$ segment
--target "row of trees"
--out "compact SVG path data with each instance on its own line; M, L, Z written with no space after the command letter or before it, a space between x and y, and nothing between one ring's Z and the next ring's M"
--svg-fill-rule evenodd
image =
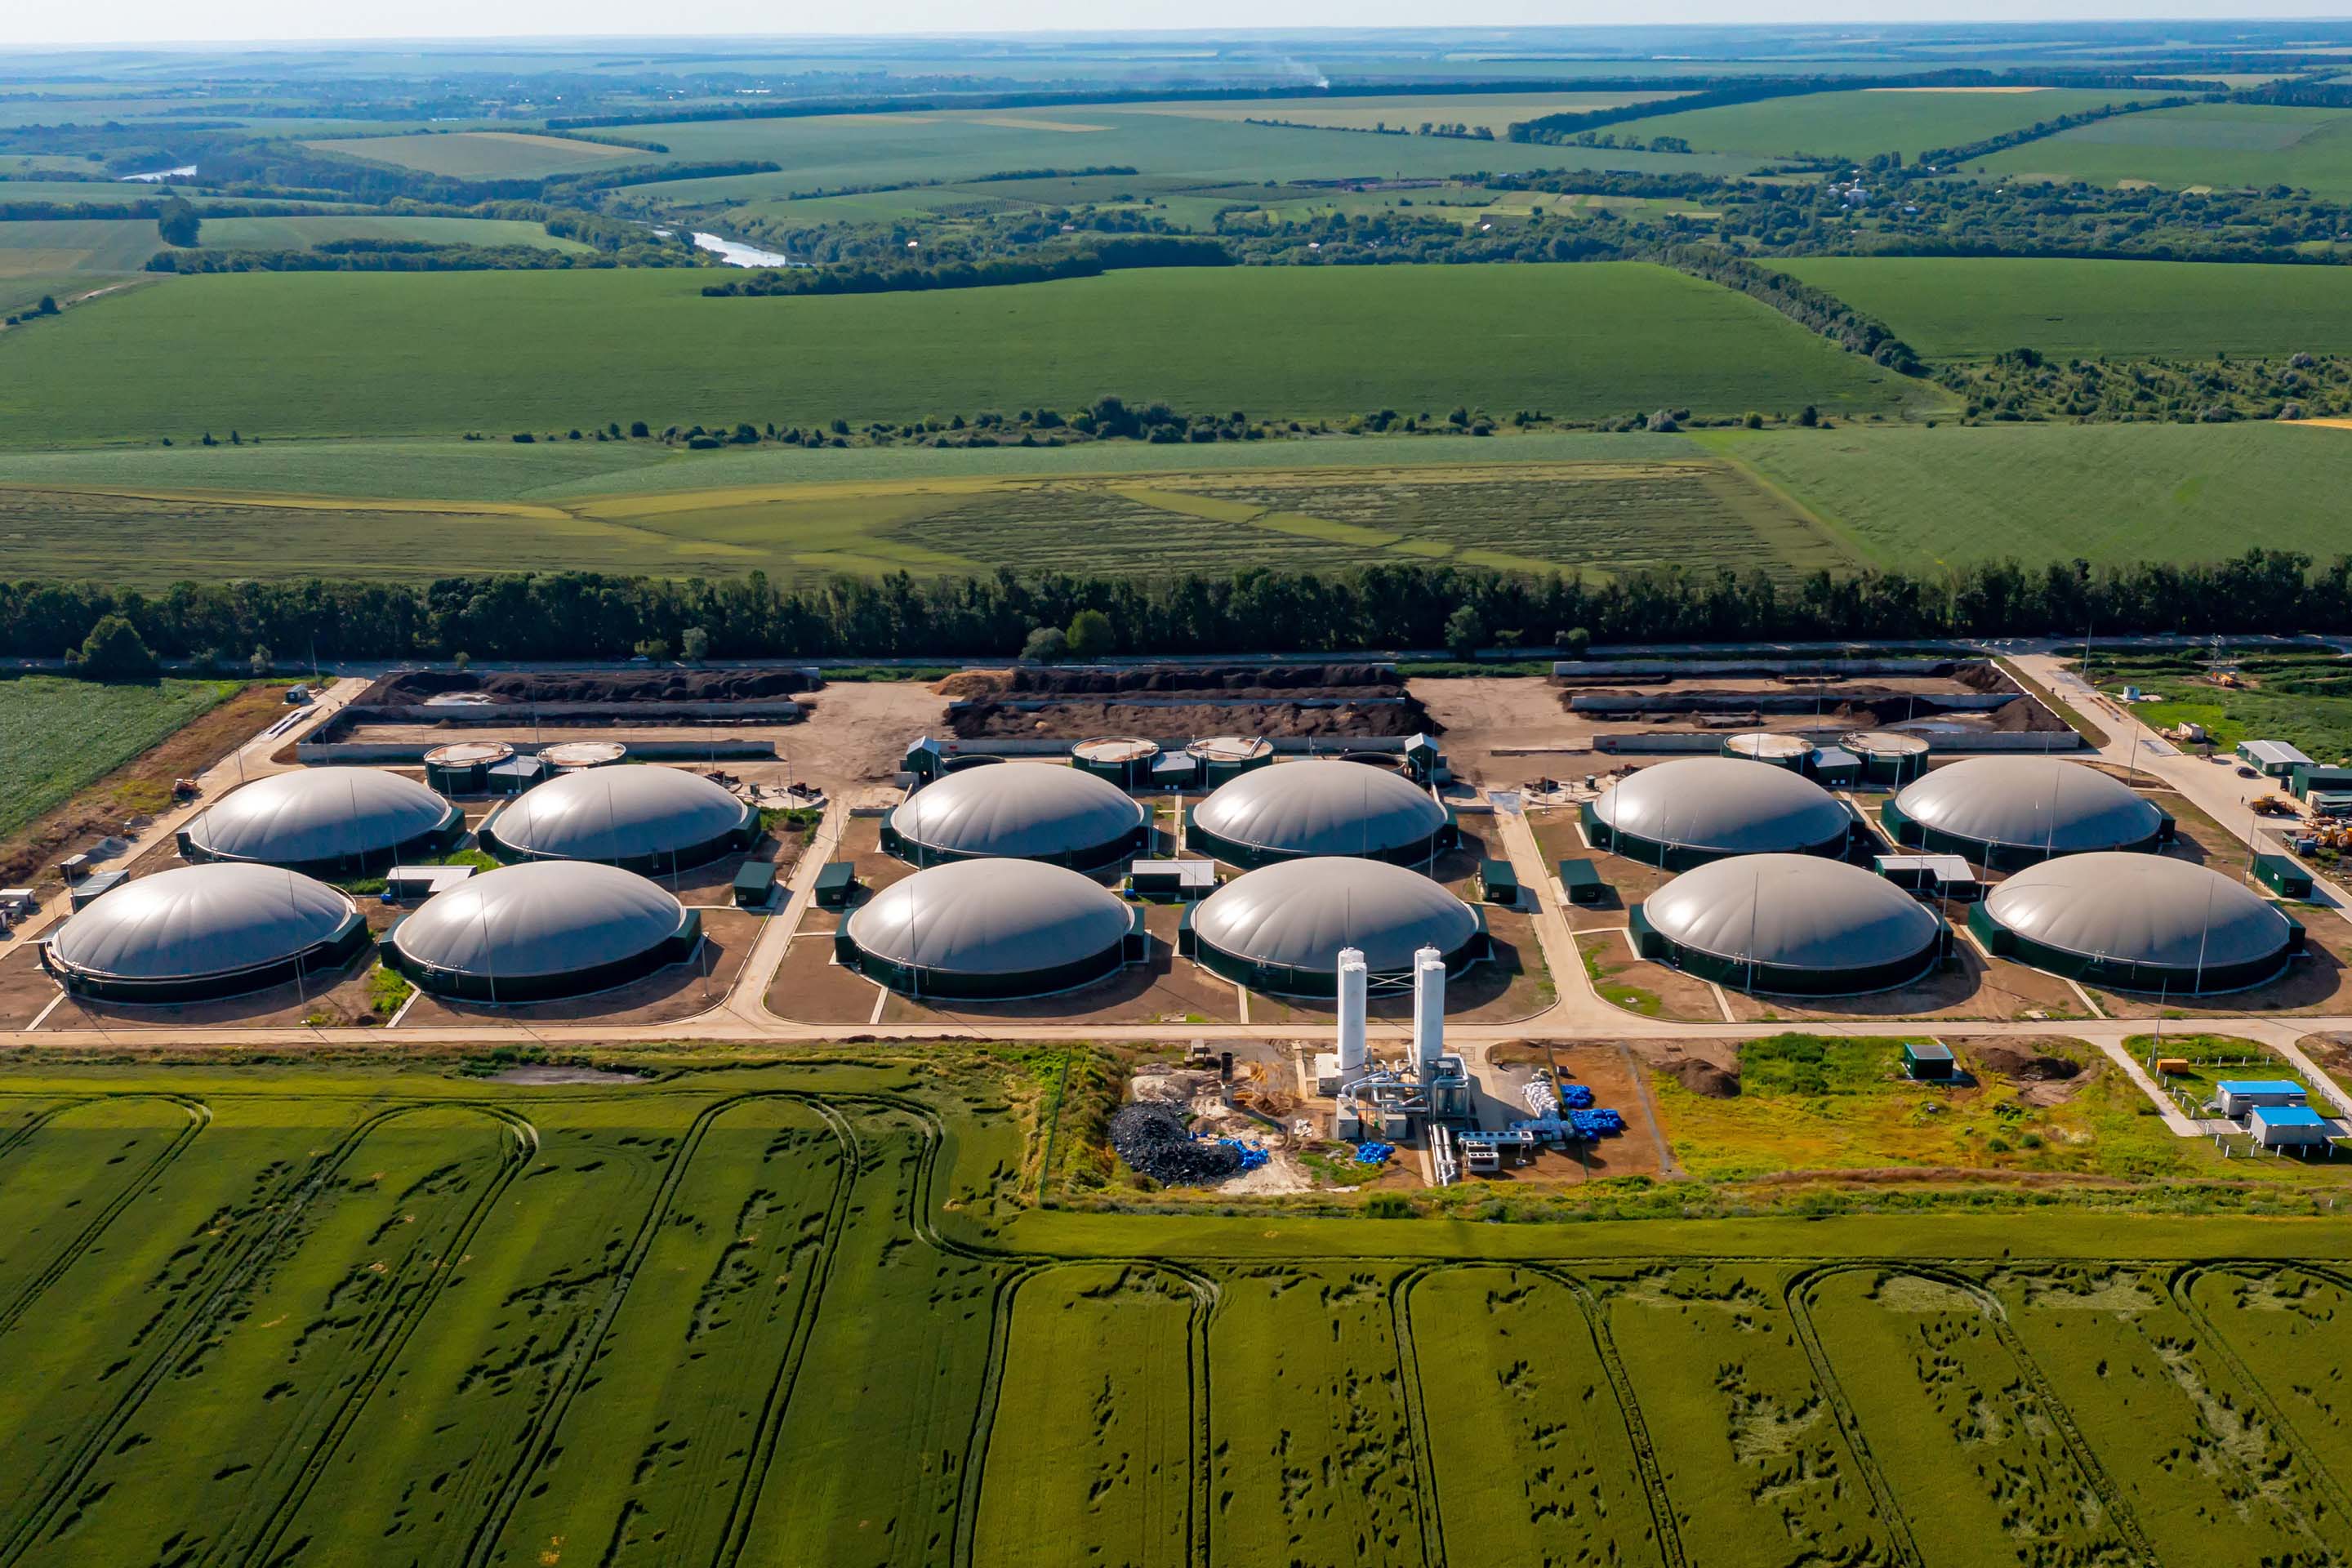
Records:
M2198 565L1983 563L1929 574L1819 572L1794 583L1762 574L1671 570L1591 582L1574 574L1511 575L1451 566L1378 565L1330 574L1250 571L1144 578L1015 574L916 580L903 574L786 587L765 577L683 581L568 574L442 579L422 584L319 581L181 584L156 596L87 584L0 583L0 656L56 658L84 645L104 616L120 615L159 656L192 658L264 645L337 658L612 659L699 628L716 658L936 658L1015 654L1039 627L1076 627L1084 610L1108 618L1110 641L1090 619L1083 638L1091 651L1163 655L1441 647L1471 626L1504 643L1552 644L1574 627L1599 642L1865 639L2138 632L2231 633L2253 628L2352 632L2352 557L2315 572L2307 555L2254 550L2232 561Z
M1231 266L1235 258L1214 239L1174 237L1134 237L1087 240L1085 248L1050 255L882 268L854 266L760 270L700 290L706 297L745 297L917 291L1013 285L1096 276L1113 268Z

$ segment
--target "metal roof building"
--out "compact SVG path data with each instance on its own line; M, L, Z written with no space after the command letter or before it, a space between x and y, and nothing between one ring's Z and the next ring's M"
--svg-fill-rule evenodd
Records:
M1789 770L1730 757L1688 757L1644 767L1582 807L1584 832L1595 846L1648 864L1680 870L1735 854L1790 853L1842 856L1858 826L1852 812L1821 786Z
M1976 756L1931 771L1904 789L1883 808L1883 821L1898 844L1959 855L1989 869L2013 870L2055 857L2089 852L2151 849L2172 836L2172 819L2119 780L2076 763L2044 756Z
M575 995L620 985L692 954L701 938L699 917L656 884L633 872L593 862L545 861L504 867L476 877L433 897L390 931L383 943L384 961L429 993L503 1005Z
M593 862L655 875L700 864L752 844L761 833L759 812L706 777L659 764L593 767L565 773L520 795L493 814L478 832L483 848L505 860L566 860Z
M1279 994L1320 996L1336 995L1338 954L1349 946L1362 951L1375 987L1410 985L1416 950L1432 946L1444 955L1449 972L1457 972L1489 956L1484 918L1440 883L1403 867L1375 860L1343 858L1284 860L1237 878L1187 911L1179 948L1214 973L1251 987Z
M444 850L463 835L463 810L411 778L371 768L340 767L283 773L253 781L207 807L175 836L182 858L191 862L234 861L279 866L323 877L348 876Z
M851 914L835 934L835 959L884 985L918 995L980 999L1044 994L1088 984L1145 956L1141 912L1077 871L1033 859L957 860L923 869L884 889Z
M1969 910L1969 928L1994 952L2076 979L2125 990L2179 993L2227 992L2275 977L2304 943L2301 924L2228 877L2170 856L2093 851L2048 860L2010 877Z
M1449 845L1454 836L1448 814L1429 792L1390 768L1335 759L1314 759L1277 764L1245 773L1221 785L1187 814L1186 846L1246 868L1309 857L1359 857L1408 863L1425 862Z
M880 836L885 851L920 867L972 859L1028 858L1095 875L1114 870L1148 847L1150 829L1150 809L1102 777L1075 767L1046 763L1003 763L945 773L900 803L886 818Z
M291 870L247 863L178 867L123 884L72 916L39 951L42 966L73 994L131 1003L180 1003L248 993L316 972L341 969L369 944L366 921L352 900L338 889Z
M1843 862L1808 855L1766 854L1725 858L1684 873L1633 909L1628 921L1636 952L1719 984L1748 991L1847 995L1906 984L1934 968L1949 952L1950 931L1939 916L1885 879Z

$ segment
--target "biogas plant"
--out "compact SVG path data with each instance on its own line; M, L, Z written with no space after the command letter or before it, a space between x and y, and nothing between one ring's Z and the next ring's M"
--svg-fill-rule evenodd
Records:
M1119 1039L1181 1052L1139 1062L1120 1150L1158 1180L1285 1181L1286 1152L1335 1139L1439 1182L1513 1173L1561 1179L1667 1168L1644 1081L1659 1067L1725 1070L1705 1053L1635 1058L1581 1041L1685 1041L1727 1026L1899 1019L1912 1068L1933 1076L1938 1024L2314 1008L2339 994L2344 943L2303 923L2310 870L2286 852L2258 852L2134 766L2087 756L2080 735L1975 665L1932 677L1894 658L1895 688L1837 700L1811 673L1643 675L1605 689L1586 671L1518 689L1536 701L1511 727L1446 731L1391 669L1045 670L964 676L887 700L945 723L886 731L855 767L803 741L821 703L856 713L885 698L800 670L385 677L278 752L261 775L201 791L168 835L114 867L80 854L40 942L0 955L0 1008L114 1026L572 1025L631 1031L698 1021L819 1041L860 1033ZM2250 754L2326 806L2337 774L2275 746ZM1562 715L1564 743L1529 747L1540 707Z

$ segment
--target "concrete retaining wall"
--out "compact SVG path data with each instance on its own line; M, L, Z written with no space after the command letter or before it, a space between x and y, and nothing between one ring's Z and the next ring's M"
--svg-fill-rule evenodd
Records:
M1558 661L1551 667L1554 679L1575 678L1603 680L1692 678L1755 679L1780 676L1832 676L1929 677L1949 673L1957 661L1955 658L1639 658Z
M684 761L724 759L773 759L777 754L772 740L710 739L627 742L627 754L631 759ZM421 764L425 752L444 742L317 742L303 741L296 742L295 759L302 763ZM538 742L513 742L517 754L535 754L543 748Z

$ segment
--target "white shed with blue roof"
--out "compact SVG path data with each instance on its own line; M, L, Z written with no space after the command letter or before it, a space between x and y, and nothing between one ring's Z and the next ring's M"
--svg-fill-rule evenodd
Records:
M2233 1119L2245 1116L2257 1108L2299 1107L2307 1106L2308 1094L2301 1084L2286 1079L2221 1080L2216 1086L2218 1100L2222 1113Z
M2260 1146L2267 1149L2289 1145L2317 1145L2330 1142L2337 1131L2334 1123L2306 1106L2258 1106L2250 1113L2247 1131Z

